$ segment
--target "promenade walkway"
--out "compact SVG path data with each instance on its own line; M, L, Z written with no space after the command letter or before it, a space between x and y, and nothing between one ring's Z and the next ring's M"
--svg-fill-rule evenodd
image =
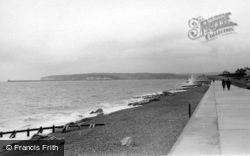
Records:
M169 155L250 155L250 90L248 90L232 86L230 91L224 90L223 92L220 80L215 82L216 83L212 83L209 89L198 106L192 117L184 129L181 135L171 150Z

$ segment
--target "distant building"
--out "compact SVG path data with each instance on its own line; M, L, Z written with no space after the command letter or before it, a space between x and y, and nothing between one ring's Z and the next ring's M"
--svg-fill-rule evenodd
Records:
M246 68L245 71L245 75L246 77L250 77L250 68Z
M226 70L221 74L226 75L230 75L230 72Z

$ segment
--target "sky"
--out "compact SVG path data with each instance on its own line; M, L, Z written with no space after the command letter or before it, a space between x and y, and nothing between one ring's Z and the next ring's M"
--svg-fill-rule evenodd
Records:
M169 73L192 73L234 71L238 68L249 66L250 58L250 31L249 33L250 23L249 19L250 11L250 1L242 0L152 0L34 0L0 0L0 81L13 80L24 80L39 79L44 76L66 74L74 74L100 72L123 72L132 73L136 72ZM235 27L235 33L223 36L211 41L195 40L188 39L187 33L191 29L188 25L189 20L200 16L206 19L226 12L231 12L230 19L239 25Z

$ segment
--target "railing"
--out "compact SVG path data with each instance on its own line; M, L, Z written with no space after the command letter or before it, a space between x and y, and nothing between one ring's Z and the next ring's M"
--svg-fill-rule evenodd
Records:
M16 130L4 132L0 132L0 138L1 138L4 136L2 135L11 134L9 137L10 139L15 138L17 133L20 133L27 132L27 137L31 136L30 135L30 132L33 131L37 131L37 133L42 133L44 129L45 130L52 129L53 134L56 130L57 129L62 129L62 133L66 133L70 127L78 127L78 129L81 129L81 127L85 127L94 128L96 126L102 126L106 124L98 123L100 124L69 124L58 126L52 125L54 126L49 127L45 127L35 128L29 129L29 128L22 130Z

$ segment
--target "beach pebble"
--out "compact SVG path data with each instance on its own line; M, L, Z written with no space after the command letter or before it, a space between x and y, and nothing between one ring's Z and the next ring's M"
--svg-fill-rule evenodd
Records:
M90 114L99 113L99 114L103 113L103 109L99 109L101 108L98 109L95 111L90 112Z
M37 134L34 134L31 139L32 140L59 140L63 141L63 144L65 142L63 138L56 138L55 136L41 133Z
M125 138L121 140L121 145L124 146L130 146L131 145L133 140L132 141L132 137L125 137Z
M37 140L47 138L49 136L47 134L41 133L37 133L39 134L34 134L31 139L33 140Z
M95 116L100 116L104 115L104 113L99 113Z

